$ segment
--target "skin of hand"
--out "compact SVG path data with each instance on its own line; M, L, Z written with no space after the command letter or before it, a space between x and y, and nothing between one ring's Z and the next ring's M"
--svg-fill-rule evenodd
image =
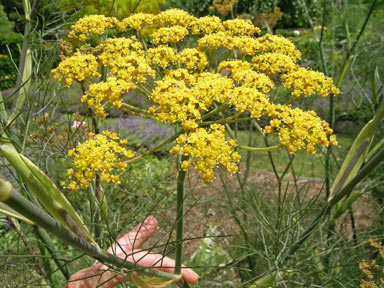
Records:
M158 224L156 218L152 216L148 216L144 221L144 222L135 227L132 231L122 236L112 246L108 248L108 252L125 259L130 262L136 263L148 267L155 267L159 270L170 273L174 272L175 261L171 258L165 257L159 254L150 254L146 251L140 251L139 249L146 240L156 231ZM97 287L110 288L117 284L129 281L129 278L125 275L121 275L109 270L107 266L99 262L95 263L97 264L81 270L72 275L68 282L67 288L92 288ZM190 284L196 283L199 277L193 270L186 268L182 268L181 272L183 280Z

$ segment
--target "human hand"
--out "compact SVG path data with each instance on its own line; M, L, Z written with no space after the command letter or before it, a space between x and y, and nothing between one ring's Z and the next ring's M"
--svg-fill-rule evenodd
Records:
M148 267L154 267L159 270L170 273L174 273L175 262L173 259L157 254L150 254L146 251L142 251L138 250L145 241L156 231L158 224L156 218L152 216L150 216L145 219L143 223L138 225L130 232L120 237L117 241L120 244L115 243L110 247L108 248L108 252L113 254L128 261ZM97 264L79 271L72 275L69 280L67 288L92 288L97 287L110 288L117 284L129 281L129 277L110 270L107 266L99 262ZM193 270L186 268L182 268L181 272L183 280L188 283L191 284L195 283L199 277Z

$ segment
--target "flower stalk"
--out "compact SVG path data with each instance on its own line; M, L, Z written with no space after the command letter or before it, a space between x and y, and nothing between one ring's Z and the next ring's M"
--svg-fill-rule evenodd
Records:
M268 152L278 150L286 146L283 145L281 144L279 145L267 147L252 147L239 145L235 146L239 149L248 151L253 152Z
M177 205L176 228L176 246L175 269L175 274L181 274L182 258L183 249L184 227L184 210L185 188L185 183L186 171L180 168L179 168L177 180ZM187 156L182 156L179 164L183 161L187 159Z

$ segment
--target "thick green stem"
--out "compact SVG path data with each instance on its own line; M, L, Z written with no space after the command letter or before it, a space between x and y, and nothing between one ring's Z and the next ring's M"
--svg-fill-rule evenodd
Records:
M20 193L13 191L9 182L0 179L0 200L24 216L30 219L34 222L54 235L68 244L81 250L88 255L93 257L104 263L108 263L114 266L131 270L134 270L143 273L154 276L162 277L168 279L177 279L179 276L139 265L125 260L107 252L83 240L73 233L57 222L50 216L44 212L38 207L23 197Z
M176 229L176 247L175 270L175 274L181 274L182 258L183 249L184 227L184 209L185 181L186 173L183 169L179 168L177 182L177 206ZM181 162L187 159L187 157L183 156L180 162Z

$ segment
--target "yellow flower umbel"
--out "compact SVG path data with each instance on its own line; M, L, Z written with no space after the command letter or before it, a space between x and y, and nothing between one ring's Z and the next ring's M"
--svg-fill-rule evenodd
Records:
M325 76L323 73L314 71L304 68L300 68L292 71L290 73L280 76L284 82L284 87L288 88L293 90L292 96L298 97L302 95L309 96L314 94L318 94L320 96L326 97L332 94L339 94L340 92L338 88L334 86L332 78Z
M292 58L286 55L277 53L265 53L252 58L252 62L254 63L253 68L258 71L263 72L269 75L274 75L278 73L286 73L297 70L299 67Z
M153 24L157 27L165 27L180 26L187 27L191 24L190 23L196 20L196 18L192 16L187 12L183 10L179 9L169 9L167 10L162 12L154 16L153 20Z
M143 47L141 43L137 41L136 37L134 36L128 38L118 38L108 39L104 42L99 45L98 47L102 52L98 57L103 65L108 65L113 67L117 57L122 57L126 56L133 55L143 56L144 52L142 49Z
M114 174L115 169L125 169L128 165L124 161L134 156L134 154L131 150L127 150L123 147L127 144L127 140L120 140L119 136L115 133L107 130L99 134L89 133L88 135L89 139L68 152L68 157L73 157L75 170L71 168L67 170L67 175L68 179L76 178L75 181L70 182L67 188L72 191L82 188L87 188L92 181L96 179L96 175L100 175L100 181L108 183L112 182L116 184L120 183L119 176Z
M154 48L149 48L146 52L146 58L150 61L152 65L157 65L164 69L166 69L168 65L173 64L175 64L177 60L177 57L175 52L173 48L165 46L166 45L162 45Z
M224 29L223 25L219 17L215 16L207 16L199 18L198 18L190 24L190 29L191 27L192 34L197 35L201 33L206 34L210 34L218 32L225 30Z
M290 57L293 61L298 61L301 57L301 52L297 50L295 46L290 40L280 36L267 34L263 36L256 39L257 43L259 43L259 47L257 47L257 52L271 52L286 55Z
M184 64L188 70L204 70L208 64L208 60L206 54L202 51L197 50L199 49L193 48L186 48L181 51L178 55L178 60L180 64Z
M175 26L171 27L163 27L156 30L155 31L152 35L153 39L152 42L155 44L162 44L169 43L173 44L178 42L182 40L188 33L187 29L181 26Z
M152 25L154 15L150 14L142 13L138 13L136 14L131 15L128 17L123 19L119 24L118 28L122 31L131 30L135 30L140 31L146 27Z
M81 82L90 77L100 77L101 75L97 72L98 64L95 56L91 54L81 54L80 52L76 52L73 56L65 58L59 65L57 68L52 70L51 72L54 76L55 80L61 81L63 78L66 86L71 86L74 81Z
M77 38L84 42L89 34L98 35L104 34L107 29L116 28L119 24L119 20L114 17L107 17L103 15L89 15L79 19L75 24L71 26L72 31L68 34L70 38Z
M289 106L277 104L278 105L271 105L268 112L273 119L270 121L269 125L265 127L265 133L276 133L278 136L281 143L286 146L289 153L292 154L302 149L306 149L310 153L315 153L315 145L322 145L326 147L330 145L338 145L335 136L333 135L328 138L334 131L329 127L328 123L320 119L314 111L304 111L298 108L293 109Z
M237 145L235 141L231 139L226 142L225 135L225 126L218 124L212 124L209 129L199 128L188 134L181 135L176 139L177 145L171 149L170 153L188 156L191 158L182 162L180 167L184 170L187 170L190 165L193 165L197 171L203 174L203 178L205 182L211 182L214 180L213 169L220 165L224 166L229 173L235 173L238 169L237 164L241 158L239 154L232 149Z
M259 28L254 26L250 20L238 19L232 19L224 22L223 23L224 28L233 35L246 35L251 36L256 33L260 33L260 29Z
M220 102L228 101L233 85L233 81L216 73L204 72L200 74L190 74L186 69L179 69L171 72L161 80L156 83L156 86L151 94L151 97L154 103L159 105L153 106L149 109L149 113L154 113L160 121L164 121L170 123L174 123L179 122L185 131L199 127L196 121L201 118L202 111L208 110L215 101Z
M127 82L121 79L118 79L114 77L109 77L106 82L102 82L91 84L88 91L82 96L81 101L86 103L88 107L94 111L99 117L105 118L107 115L104 108L104 104L109 103L115 107L120 108L122 104L121 97L124 94L128 92L136 86L131 82Z

